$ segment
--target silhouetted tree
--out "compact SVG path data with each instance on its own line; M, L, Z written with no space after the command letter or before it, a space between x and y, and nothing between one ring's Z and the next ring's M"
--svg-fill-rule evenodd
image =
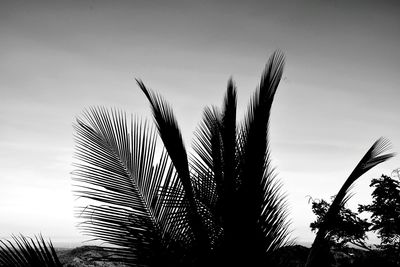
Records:
M271 107L283 70L284 56L276 51L271 57L262 76L260 85L252 97L248 111L243 122L238 127L236 120L236 88L233 82L229 81L222 109L214 107L205 110L203 119L195 134L196 138L193 143L194 153L188 157L179 128L171 108L161 96L147 88L139 79L138 84L150 102L158 135L162 142L160 153L157 149L155 130L146 122L134 117L129 120L124 113L116 111L109 112L102 108L91 108L76 124L76 156L80 161L74 174L74 179L78 184L77 196L92 200L93 204L78 209L79 216L85 220L81 226L83 232L112 245L108 250L113 253L114 259L133 266L213 266L221 264L229 266L260 266L267 261L269 254L288 242L288 228L286 203L270 162L268 129Z
M365 173L372 168L394 156L392 153L382 154L389 149L390 145L388 140L381 138L379 138L367 152L352 172L340 189L326 213L322 222L321 223L310 251L310 253L305 267L314 267L329 266L332 264L328 260L332 258L330 254L329 243L329 234L335 227L335 222L337 222L340 211L350 197L349 192L354 182Z
M380 178L372 179L370 186L374 188L372 195L373 200L371 204L367 205L359 205L359 212L370 212L372 225L371 230L377 233L381 241L379 247L389 260L390 259L399 266L400 264L400 182L397 170L393 172L392 177L383 174Z
M327 240L332 241L331 245L339 248L343 248L345 246L349 243L367 249L371 249L366 245L365 241L367 238L366 234L369 230L370 224L367 219L361 219L358 213L354 212L348 208L342 206L337 217L335 222L332 222L333 226L327 235ZM331 204L324 200L312 199L312 209L313 213L317 216L316 220L310 224L311 231L316 231L320 228L324 221L325 216Z
M150 102L159 138L162 142L161 149L157 149L157 133L147 122L136 117L127 118L123 112L101 108L91 108L75 123L77 168L74 174L77 196L90 200L91 204L78 209L78 216L84 220L80 226L82 232L109 244L106 250L112 253L108 259L136 266L262 266L268 263L273 252L289 242L286 202L271 165L268 132L272 103L283 72L284 56L276 51L268 62L243 122L237 126L236 117L236 88L233 81L229 81L222 109L214 107L206 109L193 143L194 153L188 157L180 131L171 108L161 96L147 88L140 80L136 81ZM340 211L348 199L348 189L361 175L378 164L390 158L393 154L382 154L388 147L388 141L379 138L369 150L346 181L327 210L321 223L307 261L307 266L326 266L329 258L329 235ZM61 266L51 242L46 243L41 236L35 240L22 237L9 241L0 241L0 263L5 266Z

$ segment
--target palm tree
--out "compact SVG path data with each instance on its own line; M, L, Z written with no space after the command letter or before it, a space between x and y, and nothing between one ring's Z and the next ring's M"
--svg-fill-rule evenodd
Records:
M283 72L284 58L280 52L275 52L269 60L263 73L260 84L253 96L243 122L238 125L236 121L236 87L233 81L229 80L222 108L213 107L205 109L203 119L195 133L193 144L194 153L188 156L179 128L171 108L163 98L146 87L142 81L137 80L139 86L149 101L153 112L156 130L146 121L133 116L129 118L121 111L91 108L75 123L77 168L74 174L78 196L90 200L92 204L78 208L78 216L84 219L80 227L83 232L110 245L105 249L112 253L108 260L123 262L131 266L256 266L269 264L270 255L280 247L290 243L288 227L286 203L280 184L271 165L268 132L272 103ZM388 141L381 138L374 143L341 188L326 215L325 222L318 231L307 262L307 267L328 266L326 261L329 251L325 246L330 226L334 223L341 206L349 199L349 191L353 183L368 170L392 157L394 154L383 154L389 147ZM0 266L62 266L50 241L46 243L41 235L33 239L22 237L13 237L14 241L0 241ZM157 133L163 143L157 146Z
M263 73L260 84L252 98L246 116L241 124L236 123L236 87L230 79L222 108L213 107L205 109L203 119L195 133L192 155L188 156L177 122L170 106L160 95L147 88L141 80L136 81L149 101L153 114L156 130L146 121L133 116L129 118L121 111L91 108L75 123L77 168L74 174L74 180L77 184L76 195L92 201L77 210L83 221L80 227L83 232L112 245L107 248L113 255L110 260L122 261L131 266L198 266L224 264L234 266L250 265L255 266L265 263L273 251L289 242L286 202L270 162L270 154L268 132L269 119L273 100L283 72L284 58L281 52L275 52L269 60ZM157 143L157 133L163 144Z
M317 233L307 260L306 267L311 267L330 266L329 259L330 259L329 242L329 231L332 229L340 210L350 198L349 191L356 180L369 170L381 163L382 163L394 156L394 153L383 154L390 148L390 144L388 140L383 138L379 138L366 153L346 180L335 197L326 214L323 222Z
M50 267L62 267L51 241L46 242L41 235L34 239L26 237L21 235L20 237L12 236L13 241L5 240L6 241L0 240L0 266L9 267L33 267L37 266Z

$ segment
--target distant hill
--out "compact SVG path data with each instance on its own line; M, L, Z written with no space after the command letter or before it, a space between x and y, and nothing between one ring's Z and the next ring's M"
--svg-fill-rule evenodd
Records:
M94 266L99 267L97 266L112 267L122 267L127 265L120 263L112 263L104 261L104 257L108 256L108 254L103 247L97 246L84 246L71 249L56 249L61 262L62 262L64 267L90 267Z

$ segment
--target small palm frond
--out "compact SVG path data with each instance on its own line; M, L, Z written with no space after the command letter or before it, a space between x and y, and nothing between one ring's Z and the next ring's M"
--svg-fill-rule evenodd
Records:
M221 116L220 111L215 107L210 108L206 108L203 113L203 117L201 122L194 133L195 137L192 144L194 150L196 154L195 155L198 159L203 162L204 167L211 170L215 169L214 165L216 160L213 158L214 154L213 150L219 150L221 145L220 129L221 125ZM218 154L216 155L219 159L222 156ZM219 164L216 168L222 168ZM218 175L221 175L220 170ZM216 178L217 181L221 178Z
M222 155L223 157L223 183L221 195L223 197L221 205L226 212L231 214L232 212L229 207L233 207L228 203L232 203L237 182L237 178L236 171L238 163L237 162L237 137L236 122L237 100L236 86L231 78L228 82L227 91L224 100L222 111L221 136L223 147ZM223 220L224 221L233 219L225 213Z
M390 142L384 138L379 138L371 147L363 157L341 187L338 193L330 206L320 227L317 233L313 244L309 254L306 266L309 267L314 267L321 266L327 257L326 254L330 251L325 247L327 242L326 238L341 209L351 196L349 192L354 182L369 170L379 164L384 162L395 155L392 153L384 154L390 147Z
M206 108L203 115L203 119L194 133L195 137L192 144L195 154L192 155L190 163L194 173L194 184L197 198L211 210L218 213L216 209L217 201L217 193L222 187L223 171L221 151L222 147L220 131L221 112L215 107L211 108Z
M352 186L356 180L369 170L379 164L384 162L395 155L393 153L383 154L390 149L390 141L384 138L379 138L371 147L366 153L360 161L342 186L332 203L327 213L327 219L326 224L329 225L330 220L337 215L340 209L347 201L351 196L349 192Z
M13 241L7 240L0 240L0 266L11 267L34 267L38 266L49 267L61 267L62 265L51 242L51 241L46 242L41 235L35 237L34 239L27 237L21 235L20 237L12 236Z
M209 243L207 229L203 223L203 219L198 209L190 174L187 154L179 128L171 107L160 95L155 93L146 87L142 81L137 80L138 85L146 96L151 105L154 119L160 136L177 172L185 193L185 197L188 203L188 215L194 236L195 240L195 251L201 255L203 255L198 257L204 257L204 253L208 253L209 249Z
M236 87L231 79L229 79L223 105L221 110L215 107L205 109L202 121L196 130L193 145L194 153L191 159L191 164L194 171L198 176L202 178L199 189L202 203L208 206L213 213L213 220L215 225L220 226L212 229L223 231L223 234L215 234L213 242L218 243L220 254L223 250L224 244L228 243L227 237L235 235L231 228L229 228L229 221L235 220L235 206L233 202L237 179L236 174L237 161L236 152L237 148L236 141ZM224 258L228 255L224 254L218 257Z
M222 237L222 227L220 217L222 212L220 202L220 194L222 189L223 173L222 142L220 133L221 123L221 112L215 107L205 109L202 121L195 132L195 137L192 144L194 152L191 156L190 162L196 195L199 202L200 212L204 224L207 228L211 251L220 245L220 241Z
M340 200L342 198L342 194L344 194L343 198L344 199L340 201L340 205L344 205L346 201L342 201L345 199L349 199L346 196L351 188L351 185L360 177L365 173L379 164L384 162L394 156L395 153L383 154L392 147L389 140L382 137L375 141L371 147L366 153L357 165L343 185L337 196Z
M80 226L82 232L118 248L107 248L115 256L109 260L121 261L133 266L154 266L166 264L173 258L174 252L181 254L179 258L184 258L185 251L178 240L190 240L192 236L186 215L187 203L184 199L176 196L184 194L182 186L177 178L176 172L165 150L157 157L156 135L154 130L144 121L132 117L129 124L126 115L116 111L109 112L103 108L93 108L84 114L83 118L78 118L75 125L76 157L79 161L73 178L76 184L76 195L95 203L78 209L78 216L84 220Z

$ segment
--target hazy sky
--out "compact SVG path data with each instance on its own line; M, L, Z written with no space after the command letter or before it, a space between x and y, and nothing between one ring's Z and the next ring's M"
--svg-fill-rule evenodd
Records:
M272 157L288 197L293 234L301 242L313 240L309 225L313 218L307 196L326 199L335 194L344 180L365 152L379 136L385 136L392 141L394 151L400 151L399 97L400 93L400 5L398 1L346 1L342 0L318 1L38 1L2 1L0 8L0 237L8 237L13 233L35 234L40 232L56 242L74 242L86 239L75 228L77 221L73 216L74 199L71 192L71 176L74 148L72 122L86 107L101 105L115 107L151 118L148 103L136 85L134 78L141 78L150 87L161 93L173 106L188 147L205 105L221 104L228 78L232 75L237 84L241 115L245 108L269 56L276 49L282 50L287 57L284 78L278 90L272 113L271 136ZM395 158L366 174L357 184L350 206L370 201L369 180L400 166L399 158Z

